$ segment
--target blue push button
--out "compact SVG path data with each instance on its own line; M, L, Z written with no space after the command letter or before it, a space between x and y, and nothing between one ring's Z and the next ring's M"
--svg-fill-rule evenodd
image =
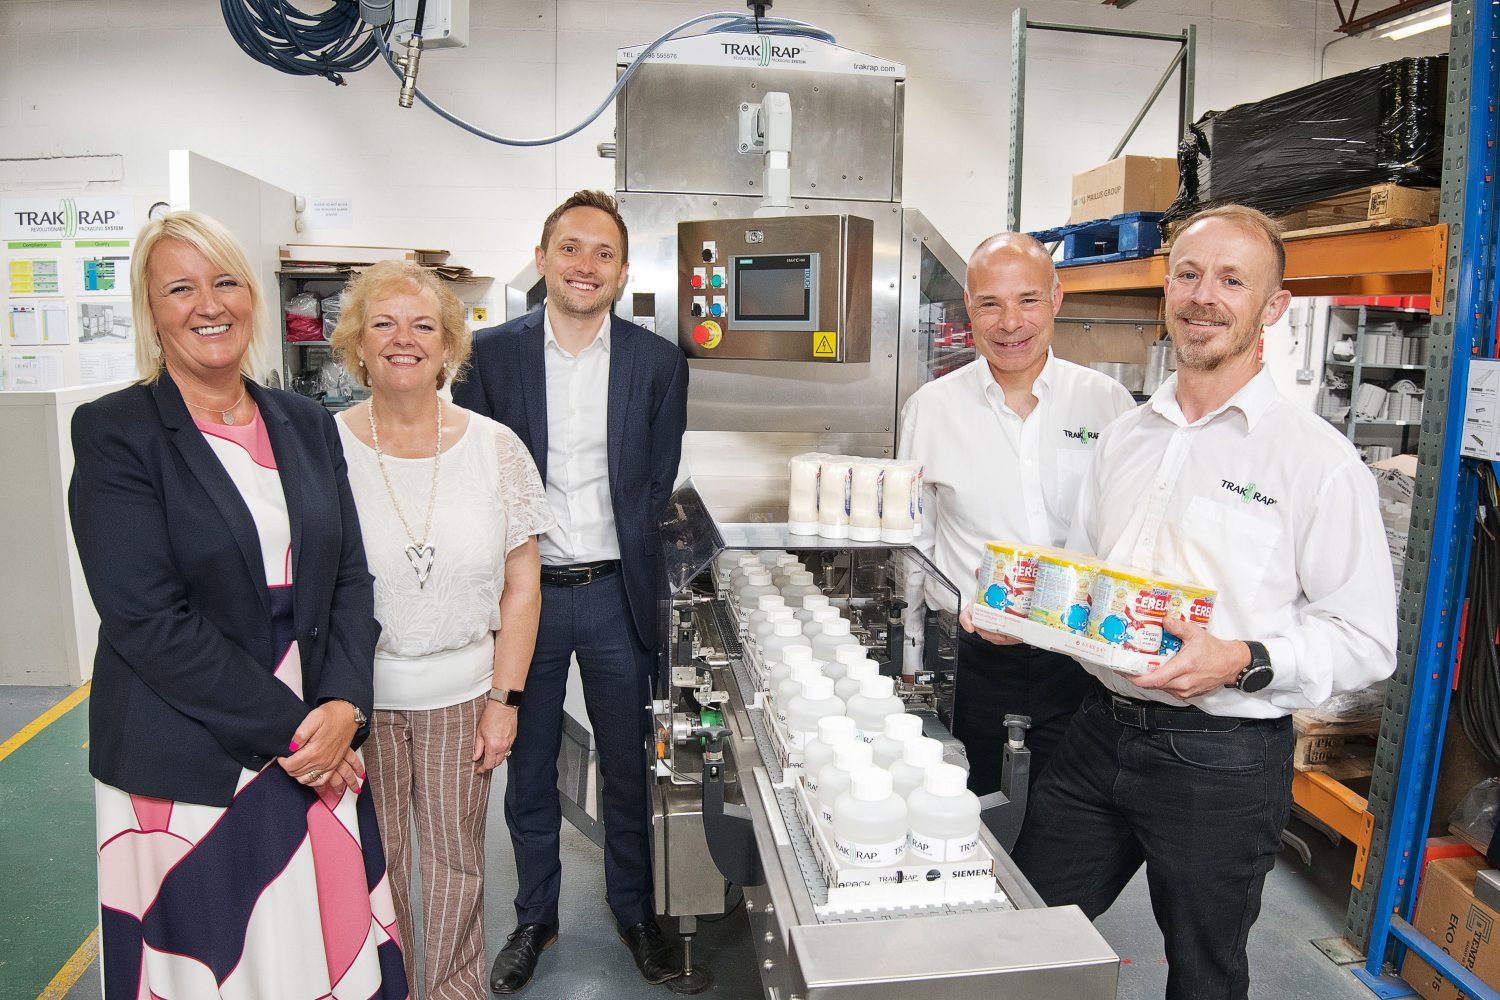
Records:
M718 303L713 303L710 309L712 316L717 317L722 317L724 310L722 304Z

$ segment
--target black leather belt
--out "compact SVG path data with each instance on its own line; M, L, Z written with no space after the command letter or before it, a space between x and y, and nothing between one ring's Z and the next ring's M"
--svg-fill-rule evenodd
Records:
M1137 729L1191 732L1231 732L1243 725L1256 723L1264 720L1235 717L1213 716L1193 706L1176 706L1128 698L1107 692L1101 695L1107 708L1117 722Z
M562 566L542 566L540 572L541 583L552 586L576 587L585 585L618 572L621 564L617 559L603 561L571 564Z

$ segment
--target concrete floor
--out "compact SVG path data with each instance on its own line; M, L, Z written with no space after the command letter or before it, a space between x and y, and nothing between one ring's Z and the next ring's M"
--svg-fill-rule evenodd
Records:
M1267 882L1262 914L1250 937L1251 997L1279 1000L1299 998L1367 1000L1371 995L1345 968L1334 964L1309 942L1342 934L1353 851L1347 843L1338 847L1296 822L1297 831L1313 845L1313 864L1305 866L1293 851L1284 851ZM620 944L603 899L602 852L582 834L566 825L562 837L564 871L561 938L542 958L536 978L524 995L539 1000L643 1000L668 996L667 988L647 986L639 977L625 948ZM1119 1000L1143 1000L1162 996L1166 975L1161 939L1152 917L1143 876L1137 878L1097 926L1122 959ZM700 922L695 958L713 972L714 986L704 995L725 1000L747 1000L763 996L742 906L717 923ZM501 808L501 784L492 792L486 936L493 956L513 926L514 873ZM0 687L0 740L6 739L67 694L67 689ZM47 982L24 981L0 956L0 1000L31 1000ZM50 900L18 898L7 891L0 925L31 919L33 912L50 908ZM0 763L0 793L24 780L19 769L36 765L18 753ZM71 1000L97 1000L101 995L96 964L64 995ZM52 891L74 905L94 892L91 883L53 881ZM10 871L32 845L0 842L0 867ZM76 939L57 943L64 962L88 931L73 931ZM81 791L89 780L81 769L64 780ZM63 719L76 726L82 707Z

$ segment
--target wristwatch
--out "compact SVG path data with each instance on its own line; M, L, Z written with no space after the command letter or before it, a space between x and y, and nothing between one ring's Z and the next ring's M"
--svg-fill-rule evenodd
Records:
M339 701L349 705L354 711L354 718L356 722L357 728L363 728L367 725L369 721L366 715L358 705L347 699L339 698L332 698L331 701Z
M1251 661L1237 676L1232 686L1245 693L1253 693L1261 691L1270 684L1274 676L1274 672L1267 650L1262 643L1254 641L1244 642L1251 652Z
M520 708L524 691L519 689L511 689L492 687L488 695L489 699L504 705L515 708Z

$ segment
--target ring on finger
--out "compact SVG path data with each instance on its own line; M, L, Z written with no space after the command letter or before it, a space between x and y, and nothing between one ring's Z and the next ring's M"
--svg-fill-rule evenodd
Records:
M309 771L307 775L309 781L316 781L321 775L321 771L317 770Z

